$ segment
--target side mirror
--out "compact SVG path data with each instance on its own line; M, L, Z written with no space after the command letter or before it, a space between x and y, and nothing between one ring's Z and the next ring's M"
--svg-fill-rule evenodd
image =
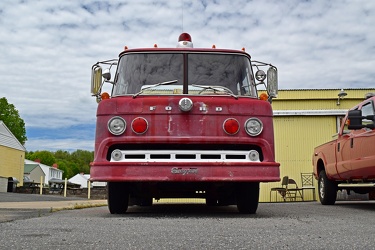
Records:
M102 68L98 65L96 64L92 66L91 83L91 94L93 95L97 95L99 94L102 83Z
M278 81L277 68L273 66L271 66L267 71L267 91L269 95L270 98L276 98L278 93Z
M362 111L360 110L351 110L348 112L348 116L349 122L348 129L352 129L355 130L365 128L374 129L375 127L375 123L374 125L375 119L375 115L362 116ZM363 119L365 119L368 121L363 121ZM369 122L372 120L374 122Z
M352 130L353 129L359 129L363 128L362 123L362 111L360 110L349 110L348 112L348 116L349 122L348 129Z

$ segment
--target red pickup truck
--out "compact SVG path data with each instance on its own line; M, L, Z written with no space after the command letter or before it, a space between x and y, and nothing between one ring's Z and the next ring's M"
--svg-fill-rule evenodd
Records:
M337 190L346 190L349 195L351 191L362 194L371 193L375 188L375 99L375 94L368 94L365 100L356 106L349 110L341 125L340 130L336 139L316 147L313 154L313 167L315 179L318 179L318 188L320 201L324 205L332 205L336 202Z

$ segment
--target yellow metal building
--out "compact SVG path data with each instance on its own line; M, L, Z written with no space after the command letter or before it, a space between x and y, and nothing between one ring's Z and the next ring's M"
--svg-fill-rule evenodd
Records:
M1 120L0 123L0 178L1 176L0 192L7 192L8 179L9 177L14 178L19 181L19 185L23 184L24 163L25 155L25 149L22 145L11 132Z
M375 93L375 88L370 88L366 89L311 89L289 90L279 90L278 97L274 99L272 105L274 113L274 122L276 161L280 163L280 177L288 176L296 181L299 186L301 186L301 173L312 173L312 154L315 147L325 142L332 140L334 135L337 134L341 120L345 115L348 109L363 101L366 94L371 92ZM260 202L270 202L270 188L281 186L281 183L265 183L261 184ZM305 200L312 200L313 198L311 190L305 193ZM314 179L315 191L317 195L317 181ZM275 194L272 194L272 201L275 201ZM278 202L282 200L277 193Z

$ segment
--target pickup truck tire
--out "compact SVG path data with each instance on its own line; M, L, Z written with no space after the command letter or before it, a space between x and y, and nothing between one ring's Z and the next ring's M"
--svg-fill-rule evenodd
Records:
M334 205L336 200L337 192L337 185L332 181L328 179L324 170L323 170L319 173L318 188L320 201L322 205Z
M217 206L218 204L218 202L216 198L212 197L207 197L205 198L206 202L206 205L209 206Z
M108 196L107 194L108 207L111 214L125 214L128 208L129 196L129 189L127 184L122 182L108 182Z
M152 206L153 202L153 198L151 197L145 197L147 198L142 198L140 204L140 206Z
M237 208L240 213L245 214L255 214L258 207L259 199L259 182L251 182L247 183L241 183L237 184L236 188L236 192Z

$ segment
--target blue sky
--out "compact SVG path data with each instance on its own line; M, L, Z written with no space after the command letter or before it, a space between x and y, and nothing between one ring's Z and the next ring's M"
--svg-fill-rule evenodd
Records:
M97 105L95 99L90 96L90 67L97 61L116 58L126 44L129 48L144 47L151 47L156 43L160 47L175 47L179 34L183 31L191 34L195 47L211 47L214 43L217 48L239 49L245 47L255 60L270 62L279 68L279 89L373 88L375 76L375 34L374 30L375 18L375 1L356 0L328 1L324 0L308 1L289 0L281 1L269 1L213 0L189 1L185 0L145 1L132 0L124 1L99 1L1 0L0 5L0 52L1 97L6 97L19 111L26 124L28 140L25 146L28 151L43 150L74 150L78 149L93 150L94 144L95 114Z

